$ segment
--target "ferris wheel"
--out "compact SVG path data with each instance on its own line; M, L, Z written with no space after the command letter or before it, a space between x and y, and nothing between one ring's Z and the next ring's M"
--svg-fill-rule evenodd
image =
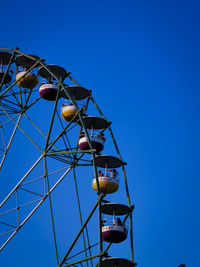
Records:
M22 151L13 162L18 166L18 157L22 157L25 171L18 179L17 183L6 196L3 196L0 206L0 250L3 250L19 231L22 231L25 224L46 200L49 203L57 266L77 266L130 267L138 265L134 262L133 245L132 213L135 206L131 204L125 169L125 163L122 158L111 128L111 122L107 120L92 95L92 91L83 87L72 77L71 73L61 66L46 63L43 59L37 56L22 53L19 49L1 49L0 50L0 170L6 173L8 179L13 167L6 163L18 143L22 144ZM79 214L79 223L75 219L71 222L75 225L80 225L78 231L74 233L74 239L68 244L68 248L62 257L59 257L52 194L68 178L73 180L74 191L66 187L67 194L71 195L71 199L67 205L73 205L76 197L77 204L73 211ZM128 238L130 242L130 259L110 255L109 250L113 243L119 246ZM91 203L83 209L81 194L83 190L86 195L92 193ZM84 179L91 180L91 186L83 189L83 182L79 177L83 172L86 176L87 170L93 173L90 178L90 173ZM115 195L123 185L125 194L120 194L119 201L113 201ZM93 228L97 229L95 235L90 231L91 223ZM104 154L105 147L108 147L108 153ZM32 156L27 158L28 152Z

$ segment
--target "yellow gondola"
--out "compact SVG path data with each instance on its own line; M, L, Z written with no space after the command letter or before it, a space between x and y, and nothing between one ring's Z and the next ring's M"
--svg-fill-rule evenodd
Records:
M107 176L102 176L98 177L98 178L100 190L102 193L107 194L111 194L117 191L119 187L119 180L118 178L114 178ZM92 188L96 191L97 191L97 187L96 178L93 179Z
M98 177L99 187L100 191L104 194L111 194L117 191L119 187L119 174L115 168L119 168L123 164L121 160L118 158L108 155L99 155L95 157L95 161L97 165L97 167L104 168L104 170L100 169L97 171ZM97 183L96 178L97 177L93 178L92 187L95 191L99 191L97 189Z
M24 88L33 89L36 85L37 87L38 81L38 79L34 73L30 72L29 71L26 75L25 72L27 71L22 71L18 73L17 72L16 79L17 83L20 87Z
M72 120L75 115L77 114L78 115L74 118L73 122L77 122L79 119L79 117L77 111L78 111L76 107L72 104L70 99L69 96L70 95L74 100L75 101L83 100L87 98L90 94L90 91L80 86L73 85L67 86L69 85L64 85L64 88L61 88L60 95L62 97L69 101L65 104L62 105L61 111L61 115L64 120L68 122ZM76 102L76 104L78 108L82 114L82 116L86 116L85 111L86 113L86 108L85 103Z
M29 57L27 57L23 55L19 55L15 60L16 64L19 68L18 72L16 74L16 81L18 85L19 86L23 88L32 89L39 83L37 76L33 73L33 69L38 67L40 63L36 64L36 61L39 60L39 57L33 55L29 55ZM31 68L32 66L32 70L31 71L27 71Z
M72 119L77 113L77 109L74 105L70 104L66 105L67 104L63 104L61 108L61 115L64 120L68 122L72 120ZM78 118L78 116L74 118L73 122L77 122Z

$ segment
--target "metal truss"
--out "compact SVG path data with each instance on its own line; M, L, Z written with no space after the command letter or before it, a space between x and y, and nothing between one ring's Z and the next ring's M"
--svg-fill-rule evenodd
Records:
M35 59L33 56L24 54L15 48L13 49L0 49L0 52L8 52L12 54L0 83L0 161L0 169L1 169L11 146L15 141L16 132L19 131L32 143L38 154L38 158L32 166L0 204L0 251L5 247L38 209L47 198L49 201L57 266L81 266L85 263L87 267L94 266L94 259L98 259L96 265L101 265L102 258L107 256L111 243L104 249L102 237L102 205L105 201L105 197L100 190L97 170L97 166L95 162L96 151L93 147L90 135L83 119L83 110L79 108L76 101L73 97L61 78L56 75L48 66L42 58ZM25 71L21 79L38 66L43 67L56 80L59 87L52 112L49 121L48 129L42 129L41 125L31 117L31 112L40 101L40 97L37 89L28 90L19 86L16 80L12 80L9 84L3 82L15 59L18 55L22 55L29 59L34 60L34 64ZM73 173L73 177L74 181L81 227L74 240L61 260L59 259L55 225L52 205L51 194L63 180L67 178L69 173ZM76 168L86 166L91 166L94 171L97 187L97 201L84 222L81 209L81 200L79 196L78 183L76 177ZM65 93L67 97L77 109L77 113L67 124L63 124L59 109L59 100L61 91ZM124 163L122 170L126 193L127 202L131 212L125 217L124 222L129 218L130 230L130 243L131 261L134 262L133 247L132 212L134 207L131 203L128 187ZM98 217L99 239L95 244L91 244L88 229L88 223L96 211L98 211ZM76 132L76 141L82 129L87 137L90 149L86 150L82 150L78 149L78 140L75 144L70 140L72 133ZM90 103L102 118L106 119L91 94L87 98L87 108ZM71 253L80 236L82 236L84 249L72 256ZM110 136L119 159L123 161L112 131L110 123L108 129ZM61 162L65 167L53 170L49 166L49 160ZM70 72L67 72L67 79L80 87L80 84L72 77ZM93 254L91 248L95 246L99 246L99 253ZM34 172L38 167L44 172L40 175L35 175ZM31 134L32 128L37 133L37 137ZM74 123L74 119L78 117L79 123ZM91 156L93 160L88 160L88 152ZM78 260L74 260L74 256L80 256ZM3 130L10 124L8 131ZM14 69L18 71L18 66L14 65ZM54 129L58 129L57 133Z

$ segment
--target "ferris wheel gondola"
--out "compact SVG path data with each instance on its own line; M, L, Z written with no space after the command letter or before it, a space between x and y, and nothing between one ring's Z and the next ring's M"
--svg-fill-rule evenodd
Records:
M34 62L40 58L34 55L28 55L29 57L22 55L20 55L16 57L15 61L16 65L20 68L20 70L16 72L16 80L18 85L23 88L32 89L37 86L38 82L39 82L37 77L33 71L33 69L39 66L39 64L37 64ZM30 72L29 69L32 67L33 68ZM21 70L22 69L24 70Z
M128 260L123 258L113 257L109 257L107 258L102 260L101 267L133 267L137 265L137 263L134 263Z
M62 87L60 94L60 96L61 96L67 100L69 101L62 105L61 110L61 115L64 120L68 122L72 120L74 118L73 122L77 122L79 119L77 112L78 109L77 108L69 99L69 95L76 101L85 99L90 95L90 91L83 87L74 85L68 86L66 84L65 89L66 89L65 91ZM80 106L80 108L82 111L82 115L84 116L86 115L85 110L86 112L86 107L83 103L81 106L78 102L76 102L78 107ZM67 93L66 91L67 89Z
M9 69L8 71L5 71L5 66L9 64L9 62L12 64L14 60L14 57L12 60L12 54L8 52L2 52L4 51L0 52L0 82L2 82L2 84L6 84L10 83L12 79L13 71Z
M100 117L90 116L85 116L87 117L83 117L83 121L85 125L85 126L88 130L92 146L92 148L96 149L97 154L98 153L102 151L104 147L105 139L106 141L103 131L108 127L109 123L108 121ZM82 132L79 137L79 148L82 150L88 150L90 149L90 145L87 137L85 133L83 132Z
M119 187L119 175L115 168L117 168L121 167L123 164L123 163L119 158L107 155L99 155L95 157L95 159L97 167L103 168L103 172L100 168L98 171L98 179L100 190L102 193L107 194L111 194L117 191ZM93 178L92 188L96 191L97 191L97 187L96 178Z
M57 100L56 99L57 93L59 89L58 85L55 83L57 83L57 79L61 79L63 82L67 75L67 71L62 67L57 65L49 64L50 65L41 66L38 71L38 74L43 78L47 80L41 84L39 88L39 93L42 98L46 100L53 101Z
M102 231L102 237L104 241L112 243L119 243L125 240L126 240L128 232L128 228L122 220L118 217L116 219L116 216L121 216L126 215L130 213L130 208L127 206L122 204L114 203L107 203L102 206L102 211L104 214L111 215L112 217L112 223L108 222L105 220L103 224Z

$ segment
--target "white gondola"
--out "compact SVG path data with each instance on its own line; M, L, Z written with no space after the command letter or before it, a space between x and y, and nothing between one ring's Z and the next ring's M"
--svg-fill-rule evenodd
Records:
M114 203L107 203L103 205L102 206L102 212L105 214L113 216L112 221L113 222L105 220L102 223L102 237L103 241L109 242L112 243L119 243L125 240L126 240L128 232L128 228L124 223L119 217L115 218L115 216L120 216L124 215L129 214L130 210L131 209L127 206L122 204Z
M67 71L62 67L57 65L49 64L50 65L41 66L38 71L38 73L41 77L45 79L45 82L40 85L39 92L40 96L44 99L50 101L55 101L59 88L55 81L57 80L61 80L64 81L64 80L67 76ZM60 97L60 96L61 95L57 96Z
M82 150L88 150L92 147L90 147L90 143L91 141L91 145L94 150L95 148L97 153L98 153L102 151L104 147L105 140L104 131L108 126L109 122L104 119L100 117L91 116L87 116L82 118L84 124L88 131L90 142L84 132L81 133L79 139L79 148Z
M46 100L53 101L56 99L57 94L58 90L58 86L56 84L50 83L44 83L40 85L39 89L39 93L42 98Z
M105 139L99 136L99 134L91 136L90 135L90 139L94 149L96 149L97 153L101 152L102 151L104 147ZM80 136L79 143L79 148L82 150L86 150L90 149L90 144L89 146L88 138L85 136L81 137Z

